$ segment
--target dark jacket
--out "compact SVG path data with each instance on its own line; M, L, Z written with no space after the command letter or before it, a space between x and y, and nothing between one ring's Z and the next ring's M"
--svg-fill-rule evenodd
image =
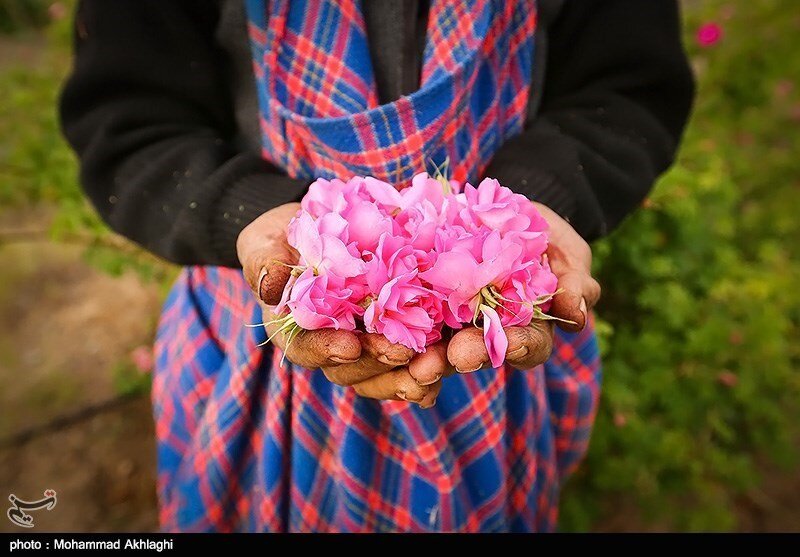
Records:
M260 156L257 105L242 0L82 0L79 5L75 28L76 63L61 97L62 128L81 161L81 183L99 212L113 229L168 260L182 264L238 265L234 243L240 230L265 210L302 197L306 183L289 178ZM606 234L642 202L657 176L671 164L693 99L694 83L680 39L680 21L676 0L541 0L529 116L524 132L501 146L486 173L517 191L546 204L565 217L588 241ZM366 23L381 94L392 88L408 89L392 79L391 57L387 57L385 40L420 44L411 14L397 23L398 0L367 0Z

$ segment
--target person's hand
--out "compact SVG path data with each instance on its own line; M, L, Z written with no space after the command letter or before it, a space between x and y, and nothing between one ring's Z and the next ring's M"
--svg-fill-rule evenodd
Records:
M599 299L601 291L600 286L591 276L592 251L590 247L566 221L546 206L534 203L549 225L549 243L547 254L551 269L558 279L559 294L554 297L549 312L554 317L575 323L559 322L559 326L566 331L575 332L582 330L588 321L588 313ZM549 358L553 345L553 321L533 321L528 327L510 327L505 329L508 339L506 363L517 369L529 369L543 363ZM461 374L489 367L489 357L485 347L482 330L472 327L459 330L453 337L447 349L448 360Z
M271 341L285 353L286 359L300 366L311 369L321 368L328 380L339 385L350 386L361 396L385 400L404 400L417 403L424 408L433 406L440 390L442 377L453 372L447 360L447 350L444 342L429 347L425 353L417 355L409 348L389 342L383 335L330 329L305 331L294 339L287 349L283 333L276 334ZM264 323L274 320L273 306L277 305L291 273L290 265L297 264L298 255L287 242L286 233L289 223L301 206L297 203L290 203L275 208L261 215L241 232L237 240L237 253L247 281L254 292L262 308ZM277 325L267 325L268 337L276 333Z

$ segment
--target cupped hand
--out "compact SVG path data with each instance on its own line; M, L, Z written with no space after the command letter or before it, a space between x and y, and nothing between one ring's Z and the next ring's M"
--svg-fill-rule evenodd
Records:
M416 355L410 348L389 342L383 335L331 329L305 331L293 339L288 348L283 333L276 333L277 325L268 325L266 329L274 344L283 351L288 360L302 367L312 369L321 368L327 379L336 384L351 387L361 396L385 400L404 400L416 403L425 408L433 406L441 388L441 378L454 372L447 359L447 348L444 342L429 347L425 353ZM260 303L265 323L274 320L273 307L279 303L284 288L290 277L291 266L297 263L298 255L287 242L286 233L289 223L301 206L297 203L290 203L275 208L261 215L241 232L237 240L237 253L247 281Z
M589 312L600 298L601 287L591 275L592 252L590 247L568 222L546 206L535 202L536 207L549 225L549 245L546 253L551 269L558 279L559 294L554 297L548 314L559 319L559 327L570 332L578 332L586 326ZM517 369L529 369L545 362L550 356L553 345L553 321L533 321L528 327L510 327L505 329L508 339L506 363ZM489 356L485 347L482 330L471 327L458 331L450 342L447 352L449 362L462 374L489 367Z

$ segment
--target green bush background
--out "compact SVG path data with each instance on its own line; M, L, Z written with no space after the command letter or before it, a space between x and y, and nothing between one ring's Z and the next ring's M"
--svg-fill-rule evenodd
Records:
M598 311L605 372L603 398L587 462L568 485L563 500L562 527L569 530L586 530L617 508L629 509L634 524L693 530L737 528L734 502L760 485L764 465L797 470L800 408L800 258L800 156L800 6L792 0L685 0L684 8L686 44L698 77L699 89L695 111L675 167L659 181L647 204L610 237L595 246L598 273L605 293ZM49 52L42 65L0 71L0 203L5 207L42 203L60 207L51 232L57 239L85 242L89 260L112 273L131 268L166 286L174 270L111 235L86 204L76 183L76 162L58 134L54 110L58 86L68 66L69 23L65 19L48 25ZM0 2L0 31L13 31L45 20L46 2ZM714 21L723 27L723 39L711 48L700 48L694 38L699 25Z

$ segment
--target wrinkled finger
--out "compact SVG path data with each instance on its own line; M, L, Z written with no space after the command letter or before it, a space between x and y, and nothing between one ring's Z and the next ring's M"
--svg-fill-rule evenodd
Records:
M322 329L311 331L303 331L294 338L288 347L285 346L285 337L275 343L279 347L283 347L287 359L302 367L313 369L324 367L333 367L344 364L351 364L357 362L361 355L361 345L357 336L351 331L328 329ZM283 333L279 333L276 337L283 337Z
M455 333L449 343L447 350L447 357L449 361L459 373L468 373L489 367L489 357L486 349L482 330L474 327L467 327Z
M514 368L522 370L530 369L544 363L551 355L553 344L553 322L534 321L531 325L524 327L510 327L505 329L508 339L508 346L506 356L506 362Z
M437 387L419 385L411 376L406 368L400 368L373 377L353 386L356 393L363 397L384 400L405 400L411 402L420 403L424 400L430 403L426 396Z
M558 287L562 291L553 298L549 313L553 316L572 323L559 322L559 327L568 332L577 332L583 330L586 324L588 316L588 306L583 297L583 287L586 279L593 280L588 274L577 271L570 271L558 277Z
M366 333L360 336L364 354L369 356L376 361L392 368L407 365L415 354L413 350L403 345L391 343L386 337L380 334L372 333Z
M411 349L400 345L392 344L383 335L371 333L358 335L362 347L360 359L353 363L347 363L328 369L324 369L327 378L332 382L340 385L349 386L362 382L376 375L384 373L394 368L407 365L414 353Z
M426 352L416 355L407 366L410 374L419 385L429 385L435 383L440 380L450 371L451 366L447 357L447 344L444 340L428 347Z
M419 403L420 408L425 409L432 408L436 403L437 398L441 390L442 386L442 381L440 380L427 386L429 390L428 392Z
M323 367L324 372L329 381L342 386L350 386L391 370L394 367L376 361L371 357L364 355L362 346L362 355L357 362L343 364L330 367Z

